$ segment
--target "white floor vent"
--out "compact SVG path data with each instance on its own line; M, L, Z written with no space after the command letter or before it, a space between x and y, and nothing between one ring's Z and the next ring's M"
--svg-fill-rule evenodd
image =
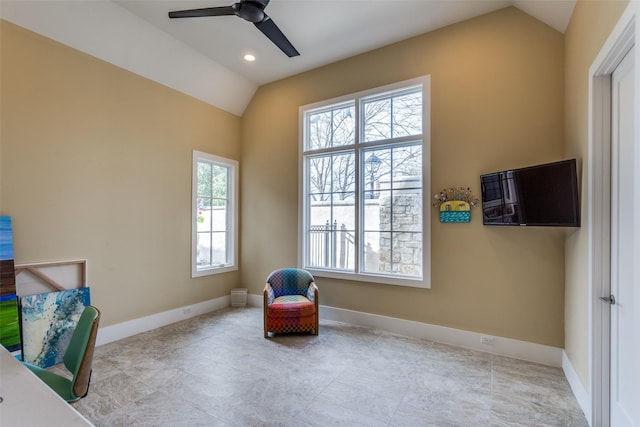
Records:
M231 290L231 307L242 307L246 306L247 300L247 288L236 288Z

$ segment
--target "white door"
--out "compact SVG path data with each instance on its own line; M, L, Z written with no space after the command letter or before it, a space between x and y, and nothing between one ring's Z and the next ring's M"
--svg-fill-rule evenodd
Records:
M634 262L640 262L639 254L634 254L634 226L640 226L639 212L634 213L634 184L634 103L634 55L632 49L612 74L612 104L611 129L612 133L611 172L611 296L608 301L611 305L611 327L610 406L612 427L640 427L640 347L639 342L640 328L636 319L640 319L636 313L640 308L635 306L640 291L639 278L634 277Z

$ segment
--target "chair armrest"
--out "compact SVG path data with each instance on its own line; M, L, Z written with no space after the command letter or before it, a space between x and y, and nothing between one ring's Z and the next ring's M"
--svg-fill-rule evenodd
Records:
M307 299L308 299L312 302L314 302L317 306L318 296L318 288L314 281L309 284L309 286L307 292Z
M264 303L265 307L273 302L275 298L273 290L270 284L266 282L263 293Z

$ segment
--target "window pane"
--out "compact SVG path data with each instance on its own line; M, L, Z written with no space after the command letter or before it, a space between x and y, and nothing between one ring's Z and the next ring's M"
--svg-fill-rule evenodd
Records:
M355 191L355 158L353 152L346 154L342 154L311 157L307 159L307 172L308 176L307 187L308 194L312 196L312 200L318 201L332 199L332 195L339 194L344 198Z
M211 231L212 222L211 219L211 208L208 206L198 208L196 221L197 223L197 229L198 233L203 232ZM207 201L210 199L206 199Z
M422 132L422 90L417 90L413 92L396 95L390 95L386 97L376 97L362 102L363 115L363 137L365 142L396 138L414 135L420 135Z
M307 244L307 258L308 256L307 265L313 267L330 267L330 256L332 233L332 227L330 223L322 224L313 224L313 222L308 231Z
M381 258L380 248L381 246L381 240L382 236L388 237L391 233L381 233L376 231L374 232L364 232L364 262L363 267L365 272L376 273L383 272L384 270Z
M393 263L392 270L403 275L420 276L422 268L422 241L420 233L393 233L393 258Z
M333 146L343 146L353 144L355 140L355 121L354 106L350 104L350 106L339 109L333 111Z
M379 191L385 188L389 188L391 157L391 149L379 149L377 150L371 150L363 151L363 165L361 169L363 176L364 190L364 199L377 199L379 196Z
M393 173L394 181L400 178L410 178L416 180L416 178L422 176L422 147L419 145L411 145L393 149ZM416 181L421 182L422 180Z
M227 167L220 166L216 165L212 165L211 177L212 197L214 198L227 199L228 185L228 171Z
M211 197L212 166L211 164L204 162L198 162L197 165L198 172L197 177L197 195L200 197Z
M392 153L393 183L392 188L418 188L422 186L422 147L418 145L413 145L394 148Z
M211 265L211 233L197 233L197 267L205 267Z
M393 216L392 229L395 231L407 231L418 232L422 231L422 213L423 209L422 202L422 192L419 188L414 190L408 190L394 191L393 202Z
M349 154L334 155L332 158L332 191L335 193L347 194L351 192L355 191L355 157L353 153L347 153Z
M354 229L355 207L355 200L354 195L352 192L349 197L343 198L343 195L338 195L334 201L332 212L332 218L334 222L337 222L339 228L347 228L350 230Z
M377 264L373 261L367 260L365 256L365 261L368 266L370 264L374 267L377 265L377 269L375 268L367 271L371 272L388 273L392 272L392 244L391 232L379 232L379 245L377 255L378 257Z
M228 213L226 206L216 206L211 209L211 218L212 225L211 230L215 232L216 231L227 231L228 227L227 225Z
M211 260L213 265L222 265L227 263L227 241L226 243L227 233L213 233L211 241L212 249L212 256Z
M331 156L324 156L320 157L316 157L308 158L307 163L307 182L308 194L312 195L314 200L324 200L328 198L331 190L330 180L331 178Z
M355 252L355 230L347 228L343 222L336 231L335 258L334 268L344 270L354 270Z
M309 266L338 269L353 269L355 249L354 244L355 208L355 159L354 152L308 158L309 177L308 186L315 190L308 194L307 199L309 226L307 232L307 255Z
M340 146L350 145L354 143L355 139L355 109L353 103L331 107L330 109L309 113L307 116L307 142L306 144L308 149L316 149Z
M312 227L319 226L323 226L332 222L332 205L330 201L316 201L311 199L308 205L309 207L309 223Z
M320 201L310 201L309 208L310 225L308 230L307 243L310 266L344 269L353 269L355 249L354 245L355 198L353 193L346 194L333 194L332 200Z
M364 221L364 231L377 231L381 229L380 220L380 208L379 199L374 199L372 200L365 200L364 207L363 217Z
M354 266L355 243L355 233L353 229L348 229L345 224L335 221L311 226L308 232L308 265L317 267L353 270Z
M379 200L379 213L378 211L379 230L390 231L411 231L418 232L422 230L422 189L412 189L410 190L388 190L381 192L381 196ZM371 224L371 230L375 229L372 218L367 221Z
M391 99L380 100L367 102L363 103L364 109L364 141L373 141L391 138Z
M323 111L325 112L312 113L307 116L307 136L308 140L307 145L307 149L315 149L329 147L331 143L331 111Z
M422 240L421 233L381 233L380 244L380 272L411 276L420 276L422 269Z
M324 201L315 201L311 199L309 202L309 217L311 225L322 225L327 223L338 222L352 228L354 227L355 208L354 195L353 193L348 197L342 199L342 195L336 195L332 200Z
M422 134L422 91L399 96L393 98L393 126L392 124L393 133L392 137L395 138L404 136L417 135Z

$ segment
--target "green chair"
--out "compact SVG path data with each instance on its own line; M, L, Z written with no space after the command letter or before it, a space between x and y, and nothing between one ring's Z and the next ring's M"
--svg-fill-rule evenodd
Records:
M86 306L82 313L63 358L64 365L72 375L71 379L54 373L27 362L22 363L59 395L68 402L75 402L87 395L89 386L92 368L92 362L100 317L100 311L92 306Z

